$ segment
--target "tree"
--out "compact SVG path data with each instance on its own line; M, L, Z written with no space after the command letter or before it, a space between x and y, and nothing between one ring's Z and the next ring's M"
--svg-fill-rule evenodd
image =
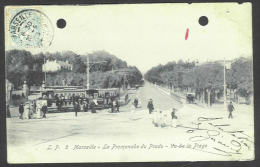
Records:
M216 96L224 95L223 94L224 77L223 72L223 64L219 62L209 62L202 64L198 66L195 66L196 62L186 62L179 60L177 64L174 62L170 62L165 65L159 65L150 69L145 75L145 79L152 83L156 83L165 85L169 85L169 87L176 87L183 90L188 89L196 92L196 96L202 100L210 104L215 101ZM230 70L226 70L226 81L228 88L232 89L236 89L239 95L248 98L253 92L253 76L252 71L253 63L252 59L248 58L240 58L233 61L232 65Z
M85 73L86 71L86 66L79 55L77 55L74 57L73 66L73 71L76 73Z

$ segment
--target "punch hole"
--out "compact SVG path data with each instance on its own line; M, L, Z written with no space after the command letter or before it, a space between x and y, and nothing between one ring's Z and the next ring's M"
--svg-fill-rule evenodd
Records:
M208 18L205 16L201 16L199 19L199 24L202 26L204 26L208 24Z
M57 23L57 27L61 29L65 28L66 24L66 21L65 20L61 18L62 19L58 19L56 25Z

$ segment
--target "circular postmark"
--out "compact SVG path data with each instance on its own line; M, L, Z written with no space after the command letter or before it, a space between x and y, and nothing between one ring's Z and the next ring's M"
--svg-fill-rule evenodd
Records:
M37 10L33 9L26 9L17 13L12 19L10 23L9 29L10 35L12 39L17 45L28 48L38 48L45 47L51 45L53 39L54 31L53 27L50 20L49 19L45 14Z

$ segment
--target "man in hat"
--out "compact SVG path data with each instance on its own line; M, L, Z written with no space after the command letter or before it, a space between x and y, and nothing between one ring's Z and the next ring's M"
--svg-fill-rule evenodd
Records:
M149 111L149 115L150 114L153 112L154 108L152 99L150 99L148 103L147 107Z
M20 117L18 118L23 119L24 107L23 103L22 102L19 106L19 111Z
M84 112L88 112L88 101L87 103L86 99L84 99L83 106L83 110Z
M42 107L43 117L44 118L46 118L46 114L48 109L46 104L44 103Z
M231 100L228 106L229 115L228 118L233 118L232 113L234 109L234 107L232 103L232 102Z
M116 112L120 112L119 111L120 106L119 99L116 100L116 106L115 104L116 108Z
M75 102L74 107L75 115L77 118L77 114L80 110L80 106L78 102Z

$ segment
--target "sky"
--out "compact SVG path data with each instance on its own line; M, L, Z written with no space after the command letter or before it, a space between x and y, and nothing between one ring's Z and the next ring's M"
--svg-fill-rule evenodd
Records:
M33 49L26 49L33 53L44 52L71 51L82 55L100 50L104 50L127 62L128 64L137 66L141 72L145 72L154 66L172 61L184 60L204 62L224 59L229 60L242 56L247 57L252 56L252 10L251 3L245 3L241 4L235 3L195 3L191 4L179 3L177 4L132 4L110 5L70 6L47 6L7 7L5 13L5 42L6 50L15 49L25 49L16 45L10 37L9 28L9 23L12 17L11 13L18 9L31 8L42 11L50 20L54 28L53 43L48 47ZM66 19L66 27L60 30L56 25L56 21L61 18ZM207 16L209 21L206 26L202 26L197 22L201 16ZM189 28L189 36L185 41L185 33Z

